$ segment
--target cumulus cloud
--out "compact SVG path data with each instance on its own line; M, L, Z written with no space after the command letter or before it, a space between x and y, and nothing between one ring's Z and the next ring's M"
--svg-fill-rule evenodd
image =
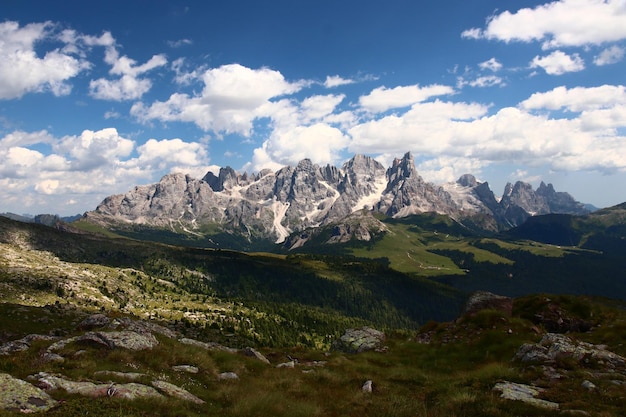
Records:
M98 131L85 130L78 136L73 135L62 137L58 143L53 144L53 151L58 154L66 156L70 162L71 170L78 171L88 171L110 164L117 159L127 157L133 151L134 143L132 140L121 137L115 128L108 128Z
M139 183L158 181L159 177L169 172L179 171L202 177L206 172L209 159L205 146L198 143L188 143L178 139L149 140L138 148L133 140L121 136L114 127L96 131L85 130L80 134L56 138L46 131L34 132L11 132L0 139L0 158L3 162L0 168L0 197L6 208L17 207L21 210L40 205L67 213L67 204L76 205L76 210L93 209L105 196L125 191ZM50 147L51 151L47 155L36 149L43 145Z
M238 133L246 137L250 135L254 120L261 117L270 117L264 110L269 109L270 100L297 92L307 84L303 81L292 83L286 81L280 72L266 68L253 69L237 64L231 64L206 70L202 76L204 87L201 93L192 95L178 93L171 95L167 101L158 101L148 105L137 103L131 108L131 114L140 120L146 122L152 120L167 122L175 121L192 122L205 131L211 131L215 133Z
M602 66L607 65L614 64L621 61L624 57L625 53L625 49L616 45L614 45L605 49L598 54L594 59L594 64L598 66Z
M454 89L448 86L436 84L422 87L418 85L404 86L400 86L390 89L383 86L375 89L368 94L359 98L359 104L364 110L377 113L396 108L400 108L410 106L416 103L422 102L436 96L449 95L454 93Z
M568 88L564 86L558 87L546 92L532 94L529 98L520 103L520 107L526 110L556 110L565 109L572 112L580 112L592 110L611 108L617 105L626 105L626 88L621 85L617 86L611 85L604 85L597 87L580 87Z
M427 171L429 179L450 179L462 170L445 169L444 162L467 160L475 162L477 169L494 163L521 164L546 167L558 171L588 170L606 173L626 172L626 138L622 133L626 127L626 98L623 86L602 86L593 88L580 88L569 89L562 87L543 93L536 93L515 107L502 108L493 114L488 114L488 108L479 104L437 101L415 104L406 112L360 123L348 130L351 140L349 150L355 153L380 154L401 154L408 149L420 156L420 168ZM565 117L560 111L551 116L551 110L566 110L571 113Z
M327 76L324 85L327 88L332 88L340 86L354 83L354 80L346 79L343 78L337 75L333 76Z
M208 160L206 149L202 144L195 142L185 142L179 138L162 140L150 139L144 144L137 148L139 156L132 160L127 162L127 165L140 167L142 169L163 171L167 169L179 171L183 171L187 168L202 166L207 164Z
M49 91L58 96L70 94L71 86L66 82L80 73L90 68L90 64L81 58L72 55L59 48L48 50L41 57L36 48L43 40L55 40L55 27L51 22L35 23L20 27L19 23L11 21L0 22L0 99L13 99L22 97L25 93Z
M112 66L109 74L120 76L116 79L111 79L101 78L90 81L89 87L91 96L97 99L118 101L129 100L135 100L140 98L151 89L152 83L149 79L140 77L145 73L159 67L161 67L167 64L167 60L164 55L155 55L144 64L138 65L136 61L125 56L120 56L114 45L107 48L105 55L105 62Z
M486 61L485 61L478 64L480 69L485 70L489 70L493 72L496 72L502 69L503 65L495 58L492 58Z
M304 158L309 158L315 163L323 164L330 163L337 163L340 159L340 151L346 148L349 143L349 138L340 130L323 123L316 123L309 126L298 126L285 130L275 130L267 141L263 143L262 147L255 150L252 163L252 169L257 170L264 168L273 168L286 165L294 165Z
M581 71L585 68L584 61L578 54L568 55L561 51L557 50L546 56L541 57L537 56L534 58L530 64L530 68L543 68L547 74L554 75L561 75L568 72L576 72Z
M591 45L598 45L608 42L618 41L626 38L626 26L624 22L626 15L626 8L623 0L560 0L530 8L524 8L515 12L505 11L490 18L484 29L474 28L463 31L462 37L473 39L490 39L508 42L516 41L523 42L541 42L544 49L552 48Z
M420 162L416 162L416 167L421 176L428 181L438 184L442 184L456 181L461 175L470 173L476 176L480 174L483 167L487 165L485 162L475 158L439 156Z

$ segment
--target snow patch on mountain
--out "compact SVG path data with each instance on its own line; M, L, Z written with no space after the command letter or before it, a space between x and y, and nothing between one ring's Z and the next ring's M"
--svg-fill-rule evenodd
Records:
M274 217L273 223L273 227L277 235L277 239L274 243L282 243L289 236L290 232L287 228L282 225L281 223L284 218L286 213L290 206L290 202L282 203L278 201L274 201L271 207L273 211Z

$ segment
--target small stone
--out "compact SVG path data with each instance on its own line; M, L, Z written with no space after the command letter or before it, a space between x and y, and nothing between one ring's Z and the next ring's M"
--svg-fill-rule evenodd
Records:
M596 389L596 385L592 383L592 382L588 380L584 380L581 384L582 387L590 391L592 391Z
M276 368L288 368L292 369L295 368L295 361L291 361L283 363L277 365Z
M46 352L42 355L42 359L44 362L57 363L62 363L66 360L62 356L55 353L50 352Z
M238 375L236 373L232 372L223 372L218 375L218 380L235 380L239 379Z
M372 393L373 388L373 384L372 380L368 380L363 384L362 389L362 391L365 393Z
M173 370L179 372L184 372L188 373L195 374L199 373L199 368L191 365L178 365L172 367Z

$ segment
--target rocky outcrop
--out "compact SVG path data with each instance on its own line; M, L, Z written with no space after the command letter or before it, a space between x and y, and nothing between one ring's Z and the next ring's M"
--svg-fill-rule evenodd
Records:
M152 382L153 386L163 392L168 396L178 398L182 400L191 402L195 404L204 404L205 401L192 394L186 390L173 384L164 381L158 380Z
M151 334L141 334L133 331L125 330L124 331L102 332L88 332L82 335L62 340L51 345L48 349L49 352L59 351L70 343L74 343L83 344L111 349L118 349L140 350L151 349L158 345L158 340Z
M46 391L62 389L70 394L76 394L93 398L102 397L114 397L127 399L131 400L139 398L164 398L161 394L153 388L145 385L136 383L118 384L109 383L99 384L87 381L73 381L60 376L48 374L49 373L41 372L31 376L30 379L34 381Z
M554 410L559 410L559 404L557 403L538 398L545 390L539 387L523 384L505 381L496 384L493 389L497 391L501 392L501 398L519 401L538 407Z
M531 343L522 345L515 355L514 359L523 363L537 363L545 365L556 366L561 362L574 362L581 368L600 368L605 371L610 372L619 371L623 373L626 372L626 358L609 351L603 346L594 345L589 343L577 341L563 334L547 333L539 343L533 344Z
M10 341L0 345L0 356L4 355L8 355L19 352L27 350L31 347L31 344L35 341L43 340L48 341L53 341L59 338L52 336L35 334L31 334L24 337L20 339L14 341Z
M359 329L349 329L338 339L333 344L331 349L348 353L359 353L372 350L382 350L385 339L384 333L368 327L364 327Z
M486 310L495 310L503 312L508 316L511 316L513 307L513 298L502 296L484 291L478 291L473 293L472 293L466 302L463 312L463 314L471 317L476 315L479 311Z
M23 380L15 378L8 374L0 373L0 410L15 411L23 413L31 413L50 410L58 405L57 401L44 391Z

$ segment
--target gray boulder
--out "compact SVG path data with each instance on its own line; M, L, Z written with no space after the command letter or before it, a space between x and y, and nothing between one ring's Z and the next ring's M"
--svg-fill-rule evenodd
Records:
M333 350L349 353L359 353L383 348L385 337L384 333L369 327L364 327L360 329L349 329L337 340L333 342L332 349Z

